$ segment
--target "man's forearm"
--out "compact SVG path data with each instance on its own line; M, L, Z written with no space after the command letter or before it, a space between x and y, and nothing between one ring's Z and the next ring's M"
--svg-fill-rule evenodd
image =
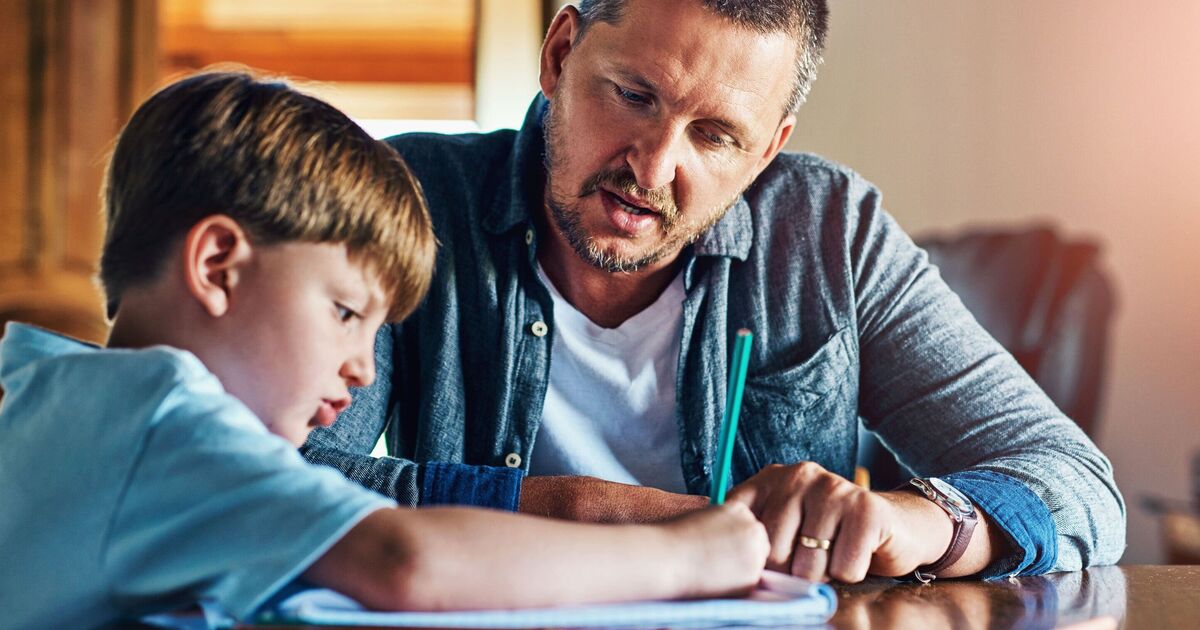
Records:
M655 522L669 519L707 506L707 497L672 493L648 487L623 484L586 476L550 476L546 477L527 477L522 484L519 511L523 513L584 522L631 523Z
M882 493L904 516L907 521L906 528L910 531L922 532L923 536L912 544L922 546L922 565L932 564L945 553L950 544L954 526L946 512L931 501L910 492L899 491ZM997 560L1014 553L1001 530L993 523L987 514L980 512L978 521L972 534L968 547L957 561L939 572L939 577L948 578L974 575L982 571Z

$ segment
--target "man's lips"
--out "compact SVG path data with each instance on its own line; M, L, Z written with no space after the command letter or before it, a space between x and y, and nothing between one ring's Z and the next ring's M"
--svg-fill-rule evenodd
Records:
M615 201L624 206L624 209L632 214L639 215L649 213L661 215L662 213L651 204L643 200L632 197L626 194L606 189L600 187L599 192L608 194L613 197Z
M601 202L610 225L618 232L628 237L635 237L646 234L663 220L662 216L652 211L638 207L631 207L622 198L607 191L601 190L599 194Z

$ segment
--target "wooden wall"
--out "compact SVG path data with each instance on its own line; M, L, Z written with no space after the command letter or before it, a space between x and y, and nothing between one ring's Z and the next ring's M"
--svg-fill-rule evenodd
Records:
M359 118L472 118L476 0L408 0L335 3L317 0L1 0L0 7L0 191L0 324L11 319L31 322L88 340L103 341L108 330L94 278L104 230L98 198L107 156L123 122L153 89L177 74L224 60L319 81L311 89Z
M93 281L103 235L99 196L106 155L125 118L153 86L155 74L155 6L152 0L9 0L0 4L0 147L4 159L0 177L0 322L14 319L35 323L86 339L102 341L106 333L100 294Z

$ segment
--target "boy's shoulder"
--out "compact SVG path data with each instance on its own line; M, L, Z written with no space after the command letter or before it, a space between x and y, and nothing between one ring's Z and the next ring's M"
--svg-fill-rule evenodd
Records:
M51 417L70 412L98 420L115 431L117 422L136 433L161 418L168 408L175 409L198 403L210 409L215 405L227 406L234 399L226 394L219 382L193 354L163 345L139 349L106 349L31 326L10 323L0 344L0 382L10 403L4 410L25 417L34 415Z
M0 571L0 591L35 593L13 613L54 627L76 627L81 618L102 619L144 606L163 592L186 599L217 601L235 616L246 616L270 593L308 567L315 551L326 549L369 511L394 504L354 484L332 469L307 464L291 444L269 432L250 410L229 394L194 355L174 348L104 349L30 327L10 326L0 344L0 381L6 389L0 414L0 460L13 475L0 476L0 566L28 566L17 583ZM48 605L43 593L55 593L60 606ZM205 580L196 580L196 566L205 568Z
M153 382L189 381L211 376L197 358L187 351L165 346L155 346L138 349L108 349L35 326L11 322L0 340L0 381L8 392L14 393L29 385L53 385L83 379L98 385L109 380L118 379L128 386Z

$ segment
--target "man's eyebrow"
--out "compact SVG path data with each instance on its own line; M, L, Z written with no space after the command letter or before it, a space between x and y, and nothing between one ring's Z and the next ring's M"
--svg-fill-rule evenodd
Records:
M718 125L724 128L733 136L740 139L746 137L745 129L741 126L727 119L710 117L709 120Z
M657 85L648 79L636 73L626 70L616 68L615 72L622 80L648 92L658 93L659 89Z

